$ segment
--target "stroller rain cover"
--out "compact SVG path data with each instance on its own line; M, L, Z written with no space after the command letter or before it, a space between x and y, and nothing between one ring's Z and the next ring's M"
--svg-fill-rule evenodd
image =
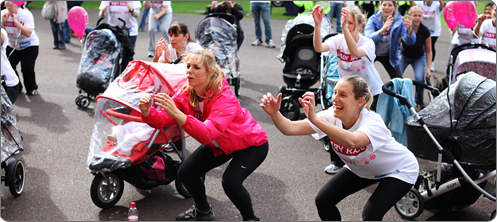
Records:
M145 95L154 95L158 93L165 93L171 96L183 89L188 83L185 73L187 68L185 64L171 64L149 63L136 60L129 63L125 71L117 78L113 81L104 93L96 98L97 105L94 118L94 125L87 162L90 170L95 171L101 170L110 171L131 166L145 160L153 154L149 152L149 148L145 148L147 141L143 141L134 146L130 156L122 155L117 152L117 146L112 145L107 136L112 134L112 127L119 125L123 125L129 123L141 123L141 113L138 106L139 99ZM160 129L162 131L154 142L159 144L170 143L180 138L180 130L177 125L173 125ZM125 112L121 112L117 110L125 110ZM153 107L158 108L154 103Z
M458 161L462 164L495 169L496 147L496 82L473 72L469 72L460 76L456 82L450 86L449 95L449 101L447 98L447 88L425 108L418 113L422 117L432 133L443 146L445 141L450 143L452 152ZM408 148L418 157L429 160L437 161L438 149L428 135L421 127L414 116L409 116L405 122L408 140Z
M19 131L17 127L16 113L12 104L2 84L1 91L1 121L2 123L1 127L2 131L1 138L1 159L2 163L5 161L17 151L19 150L23 151L22 143L22 139Z

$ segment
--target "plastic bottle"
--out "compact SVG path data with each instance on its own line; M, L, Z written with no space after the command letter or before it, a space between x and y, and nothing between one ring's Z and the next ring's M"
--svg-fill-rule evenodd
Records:
M128 221L138 221L138 210L137 210L135 202L131 202L130 205L130 207L128 213Z

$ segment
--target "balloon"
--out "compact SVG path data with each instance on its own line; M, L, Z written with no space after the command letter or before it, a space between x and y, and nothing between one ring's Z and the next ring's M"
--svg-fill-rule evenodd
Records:
M23 5L25 2L26 1L10 1L13 3L19 6Z
M450 29L455 29L458 25L459 23L454 16L454 1L450 1L445 7L443 11L443 15L446 22Z
M79 38L83 38L84 34L84 32L88 24L89 19L88 18L88 14L85 9L79 6L74 6L69 10L68 15L68 22L70 26L76 33L78 37Z
M471 1L454 1L453 7L454 15L455 19L461 24L468 28L473 28L478 15L476 9L475 4Z

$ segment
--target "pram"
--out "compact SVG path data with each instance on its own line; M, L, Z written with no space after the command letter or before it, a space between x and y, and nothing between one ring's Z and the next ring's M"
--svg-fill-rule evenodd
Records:
M15 197L19 196L23 193L25 175L24 164L22 160L17 158L10 158L21 151L23 151L22 142L22 138L18 129L17 126L16 114L13 106L9 99L2 83L1 90L1 128L2 132L1 137L1 168L5 170L5 175L1 175L1 180L5 182L5 186L9 186L10 193Z
M115 26L111 26L105 23L99 24L103 17L97 21L97 27L86 36L77 76L77 86L79 90L79 94L75 100L77 106L83 108L87 108L92 100L94 100L98 94L103 93L112 81L116 77L126 68L128 62L129 54L131 53L130 44L128 37L128 30L125 26L125 22L121 19L123 23L123 27ZM80 95L86 91L87 96Z
M311 12L303 13L292 20L288 21L282 33L282 43L279 54L277 57L283 64L283 79L287 86L281 85L278 92L282 94L282 99L280 111L284 116L292 120L297 120L300 116L300 104L298 100L305 92L310 91L317 93L316 97L318 102L319 97L318 88L309 88L322 79L320 76L323 69L324 59L321 55L314 50L313 43L314 22ZM334 32L327 17L323 17L321 28L321 34L325 37Z
M463 44L453 48L450 53L449 62L446 69L446 77L442 81L441 85L438 87L441 91L447 87L449 83L452 84L455 82L458 75L464 73L472 71L478 74L496 81L496 50L484 44L479 44L469 43L467 44ZM451 81L448 81L450 77Z
M240 73L236 71L237 49L238 49L237 40L237 36L236 17L228 13L210 13L197 26L195 34L196 35L197 43L214 54L218 64L223 70L230 85L234 86L234 92L237 97L240 95Z
M166 185L174 181L179 194L185 197L191 196L176 176L177 170L183 160L186 156L185 142L179 125L174 125L159 129L154 129L142 122L141 115L137 104L143 95L154 95L158 93L166 93L171 96L187 85L186 70L186 64L170 64L148 63L141 61L132 61L121 75L113 81L104 93L96 98L97 105L94 120L94 125L87 162L89 171L95 175L90 189L92 200L97 207L108 208L114 206L119 200L123 192L125 181L140 189L149 189L161 185ZM115 135L117 127L130 127L131 131L125 134L122 141L117 134L117 140L113 141L108 135ZM171 145L181 161L174 160L162 150ZM145 134L133 134L139 129L145 129ZM180 155L179 149L183 149Z
M408 147L416 157L432 161L437 161L437 167L432 170L422 170L415 185L395 206L396 211L405 219L413 219L419 216L424 209L438 209L457 210L473 204L482 194L495 202L495 185L486 182L490 178L495 177L496 138L496 85L495 81L471 72L463 75L453 84L432 101L429 105L418 113L406 98L388 89L393 84L390 80L382 87L385 93L398 99L400 103L407 106L414 115L407 118L405 125L406 129ZM495 210L491 215L495 215Z

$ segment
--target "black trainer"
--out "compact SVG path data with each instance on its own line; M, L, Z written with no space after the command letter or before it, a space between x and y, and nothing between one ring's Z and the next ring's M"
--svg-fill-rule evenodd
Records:
M176 218L177 221L210 221L214 220L215 216L211 206L208 212L202 212L195 207L195 205L193 205L193 207L184 212L179 214Z

